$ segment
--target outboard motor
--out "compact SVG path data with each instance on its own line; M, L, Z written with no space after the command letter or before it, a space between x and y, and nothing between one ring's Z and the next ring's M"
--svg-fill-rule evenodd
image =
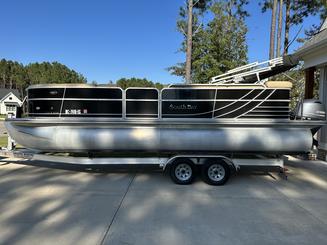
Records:
M307 100L303 100L297 107L296 116L297 119L310 120L320 120L325 121L326 119L326 113L324 105L318 100L314 99L305 99Z
M296 110L296 116L295 114L296 119L321 121L325 121L326 119L326 113L324 105L318 100L314 99L307 99L299 102L299 103ZM318 147L318 142L314 136L318 132L321 127L319 126L320 127L312 128L311 130L313 137L313 146L314 146Z

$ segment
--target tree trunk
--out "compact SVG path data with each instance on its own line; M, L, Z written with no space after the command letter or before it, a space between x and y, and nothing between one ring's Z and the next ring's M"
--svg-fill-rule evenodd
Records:
M290 0L286 0L286 6L285 23L285 29L284 46L284 55L288 53L289 39L290 22L290 16L291 4Z
M280 0L279 3L279 10L278 23L277 40L276 57L280 57L281 53L281 43L282 27L283 10L283 0Z
M185 73L186 83L191 83L191 77L192 59L192 47L193 29L193 0L188 0L188 22L187 39L187 43L186 62L186 68Z
M276 20L277 4L277 0L273 0L273 4L272 13L271 22L270 39L269 59L273 59L275 56L274 49L275 51L275 38L276 24Z
M232 9L233 1L231 0L228 2L227 13L228 11L228 15L231 19L232 13Z
M2 86L4 89L6 86L6 77L4 73L2 76L3 83Z

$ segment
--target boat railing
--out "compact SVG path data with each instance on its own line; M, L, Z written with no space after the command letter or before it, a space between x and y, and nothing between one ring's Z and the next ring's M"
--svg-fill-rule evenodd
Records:
M116 87L106 88L106 92L89 90L88 93L82 91L79 97L76 97L76 88L66 88L62 87L54 88L47 88L47 91L38 91L40 88L28 90L28 94L31 95L28 99L29 104L28 116L35 117L85 117L89 116L98 117L106 117L128 119L136 118L141 119L197 118L209 118L213 119L222 118L250 118L255 117L264 118L288 118L289 108L289 88L282 88L282 90L275 87L270 87L262 85L252 85L248 86L233 84L228 84L224 87L200 87L196 88L192 87L175 87L165 88L160 91L155 88L129 88L125 90ZM217 92L221 89L227 93ZM49 97L44 96L48 93ZM232 97L227 96L229 93Z

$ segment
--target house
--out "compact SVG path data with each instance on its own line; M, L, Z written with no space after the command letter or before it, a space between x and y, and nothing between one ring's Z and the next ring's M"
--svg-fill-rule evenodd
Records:
M18 90L14 89L7 89L1 88L0 91L0 114L2 115L6 115L10 114L15 116L17 107L21 107L23 103L22 104Z
M296 57L304 62L305 76L305 99L313 98L315 75L318 70L319 74L319 99L324 105L327 110L327 17L326 19L321 27L319 32L315 35L294 53ZM318 150L318 155L320 159L326 160L327 146L327 126L324 126L320 131L318 138L319 145Z

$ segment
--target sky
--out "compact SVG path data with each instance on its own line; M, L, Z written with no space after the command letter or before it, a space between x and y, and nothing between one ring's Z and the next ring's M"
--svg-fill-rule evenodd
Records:
M100 83L114 82L123 77L129 78L131 77L146 78L155 82L160 82L165 84L181 82L182 78L170 75L166 68L185 60L185 55L178 51L183 38L176 28L176 21L178 17L179 7L183 5L186 0L126 0L122 1L104 0L13 0L7 1L1 0L0 5L1 12L0 51L0 59L5 58L27 64L32 62L57 61L64 64L85 76L89 82L96 81ZM250 14L246 21L249 30L247 36L249 62L258 60L263 61L268 59L269 35L271 12L261 13L258 1L250 0L250 4L246 8ZM310 17L305 20L300 36L303 36L303 30L307 27L320 22L318 17ZM290 33L291 40L296 34L301 26L295 26ZM301 45L294 41L289 51L297 49Z

